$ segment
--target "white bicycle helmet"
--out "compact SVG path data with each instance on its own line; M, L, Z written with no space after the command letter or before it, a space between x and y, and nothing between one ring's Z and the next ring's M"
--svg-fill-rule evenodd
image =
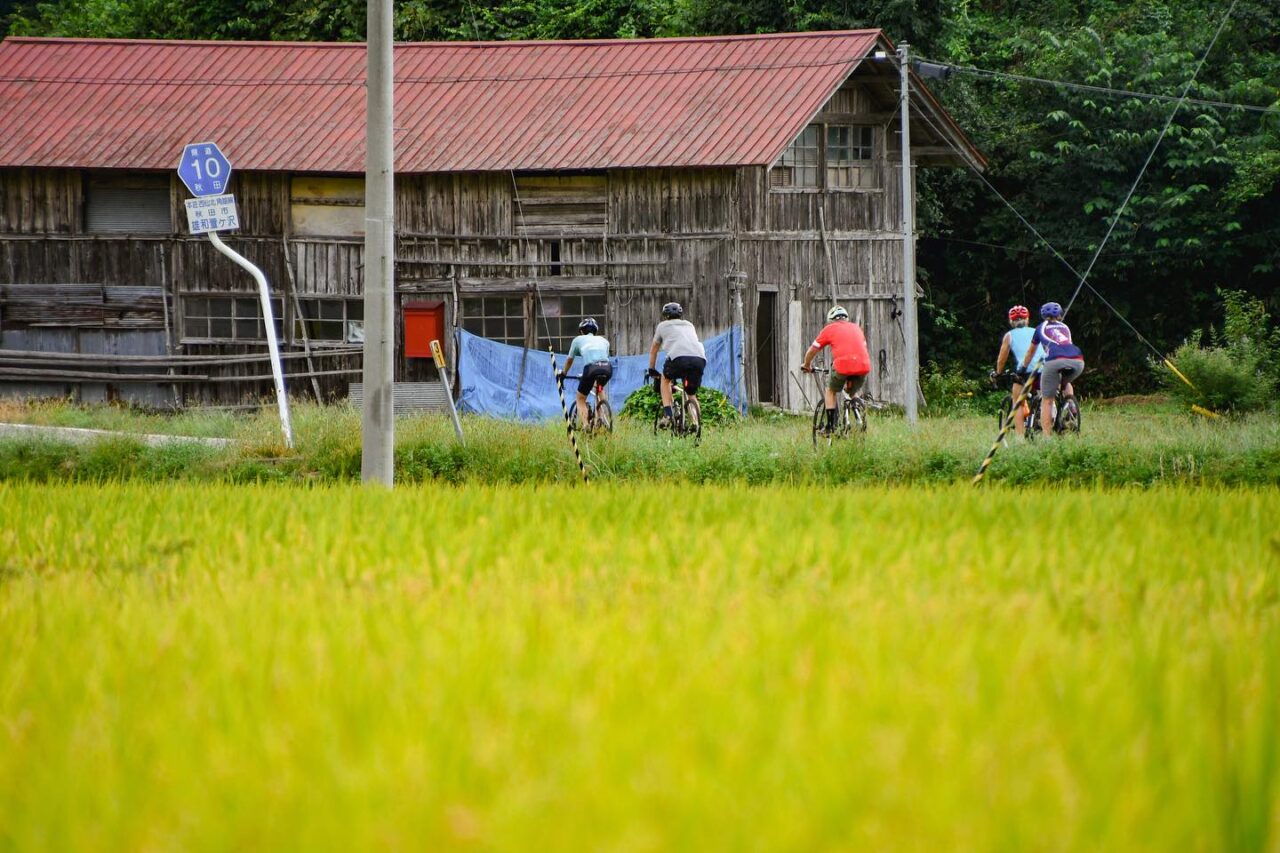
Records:
M838 306L831 308L827 315L828 323L839 319L847 319L849 315L845 308Z

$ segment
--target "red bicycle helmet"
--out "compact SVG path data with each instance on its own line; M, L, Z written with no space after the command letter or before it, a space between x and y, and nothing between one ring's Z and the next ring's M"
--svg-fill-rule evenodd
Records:
M1008 311L1008 320L1013 321L1019 319L1028 319L1030 315L1028 308L1022 305L1015 305Z

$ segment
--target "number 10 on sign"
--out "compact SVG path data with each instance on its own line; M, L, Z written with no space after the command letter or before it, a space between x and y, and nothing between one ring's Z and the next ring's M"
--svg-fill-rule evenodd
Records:
M180 178L194 196L199 197L224 194L227 189L231 171L231 164L215 143L211 142L189 144L184 147L183 154L177 170Z

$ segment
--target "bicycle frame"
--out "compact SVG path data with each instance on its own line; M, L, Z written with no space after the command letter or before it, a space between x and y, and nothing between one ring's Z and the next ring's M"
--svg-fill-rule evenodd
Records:
M692 399L696 403L696 398L687 393L687 379L682 378L678 380L670 380L671 384L672 405L671 432L675 435L682 437L690 435L695 436L695 444L701 436L701 421L700 414L696 425L690 426L686 421L685 414L689 403ZM658 394L661 406L661 383L663 376L659 374L653 378L655 390ZM655 418L655 433L657 430L657 418Z
M833 433L823 428L829 445L832 437L844 436L853 431L864 432L867 427L866 418L867 404L859 392L850 392L848 380L836 394L837 428ZM831 368L810 368L819 389L819 398L814 414L814 437L815 447L818 442L819 425L818 420L826 405L825 398L826 384L819 379L817 374L830 375Z
M602 395L605 387L601 382L594 382L590 391L587 395L586 407L587 415L587 422L581 427L591 433L598 427L604 431L606 427L599 427L600 416L599 411L601 406L609 406L607 399ZM563 374L561 380L582 380L582 374L574 375ZM607 431L612 433L612 415L610 415ZM572 403L575 415L577 403L575 399ZM593 393L596 401L592 405L591 398Z

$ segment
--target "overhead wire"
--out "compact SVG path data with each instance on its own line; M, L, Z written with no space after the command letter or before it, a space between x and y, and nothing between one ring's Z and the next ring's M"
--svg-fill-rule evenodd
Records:
M577 442L564 392L563 378L554 378L559 395L568 439L584 484L590 483L589 473L580 448ZM529 263L534 295L537 302L537 310L542 319L553 375L557 372L558 368L552 343L554 339L539 284L537 263L535 259ZM508 170L512 181L513 195L520 224L526 260L529 260L529 242L527 226L515 171ZM524 350L526 358L529 350L527 346ZM522 379L524 362L522 359ZM536 331L536 320L534 326Z
M1106 245L1119 219L1144 175L1178 111L1181 101L1170 114L1156 142L1112 220L1106 234L1094 253L1084 273L1079 272L1038 229L971 164L970 169L1049 250L1079 280L1076 288L1064 309L1064 316L1074 303L1082 288L1086 287L1134 333L1136 337L1189 386L1195 387L1144 335L1095 288L1088 281L1088 277ZM1220 36L1238 1L1233 0L1220 22L1210 43L1183 89L1183 96L1187 94ZM954 143L937 126L927 114L916 113L937 134L954 148Z
M1151 101L1172 102L1180 101L1197 106L1246 111L1261 114L1280 114L1280 108L1211 99L1188 98L1087 84L970 67L933 60L920 60L947 67L956 72L992 79L1007 79L1044 85L1070 90L1117 97L1134 98Z
M1084 281L1081 274L1033 224L992 184L974 166L969 167L982 182L1039 240L1048 249L1048 253L1054 257L1069 271L1080 280ZM1084 286L1115 314L1120 321L1163 363L1169 364L1167 357L1153 344L1120 312L1091 284L1084 282ZM924 114L917 115L937 133L941 134L939 128Z
M1214 35L1191 76L1183 88L1182 97L1172 110L1143 165L1120 206L1116 211L1106 233L1081 277L1074 293L1064 308L1064 316L1069 311L1111 236L1114 230L1146 172L1189 92L1232 14L1239 0L1233 0L1220 21Z

